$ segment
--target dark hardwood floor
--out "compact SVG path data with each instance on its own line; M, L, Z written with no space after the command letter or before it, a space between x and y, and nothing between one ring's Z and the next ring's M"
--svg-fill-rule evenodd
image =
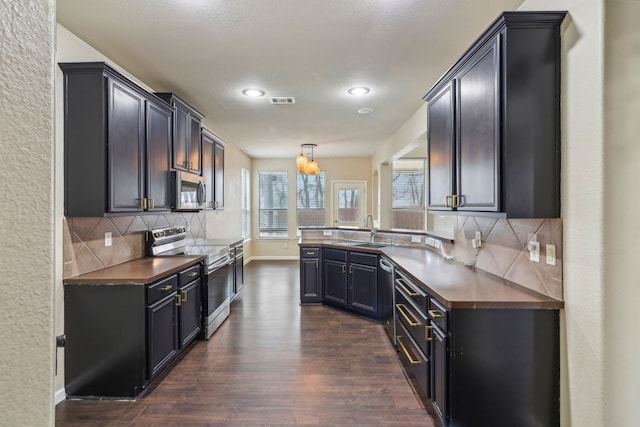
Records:
M136 402L72 400L62 401L56 408L56 426L260 426L290 425L335 426L434 426L433 421L405 378L402 367L380 323L325 306L299 306L298 261L254 261L245 266L245 287L232 305L230 316L209 341L197 341L184 356L149 393Z

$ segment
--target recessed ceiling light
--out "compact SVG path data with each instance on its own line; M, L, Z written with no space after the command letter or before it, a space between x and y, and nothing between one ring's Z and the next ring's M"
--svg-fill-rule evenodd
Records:
M348 90L348 93L355 96L362 96L367 94L368 92L369 94L370 89L366 87L353 87Z
M374 109L366 107L358 110L357 111L358 114L368 114L374 111L372 110Z
M261 90L257 89L247 88L249 89L245 89L241 92L246 96L251 97L261 97L265 95L265 92Z

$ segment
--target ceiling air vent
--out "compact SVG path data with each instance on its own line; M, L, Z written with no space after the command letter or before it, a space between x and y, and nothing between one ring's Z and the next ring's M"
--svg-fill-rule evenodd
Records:
M293 97L270 97L270 100L271 104L285 105L288 104L295 104L295 98Z

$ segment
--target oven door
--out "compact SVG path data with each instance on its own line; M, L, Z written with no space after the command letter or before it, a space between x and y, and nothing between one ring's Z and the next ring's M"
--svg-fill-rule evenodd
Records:
M229 265L228 267L229 257L225 257L211 265L207 266L206 278L203 282L203 323L204 339L208 339L229 314L229 288L228 283Z

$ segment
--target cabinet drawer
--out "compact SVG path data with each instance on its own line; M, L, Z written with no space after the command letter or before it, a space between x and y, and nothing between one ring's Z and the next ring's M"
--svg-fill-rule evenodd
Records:
M434 298L430 298L429 301L428 315L439 328L446 332L448 331L448 310L441 304L437 302Z
M395 287L397 292L400 291L406 297L413 301L418 308L425 314L427 310L427 301L428 297L425 291L424 291L415 284L400 272L396 269Z
M429 359L415 346L408 333L402 324L396 323L396 341L399 351L399 357L408 374L414 378L425 397L429 397Z
M338 261L346 262L347 260L347 252L342 250L331 249L325 248L323 251L323 258Z
M151 305L172 293L176 292L178 284L178 276L174 274L174 275L168 277L152 284L148 285L146 290L147 296L147 305Z
M397 321L404 326L415 342L425 354L428 354L428 345L427 341L429 337L427 321L426 315L415 307L401 292L396 292L395 299L395 310Z
M178 287L182 287L187 284L200 277L201 271L201 264L196 264L188 269L178 273Z
M360 252L349 252L349 259L351 263L355 263L372 266L377 267L378 256L373 254L369 254Z
M304 258L319 258L320 254L320 248L303 247L302 249L301 247L301 257Z

